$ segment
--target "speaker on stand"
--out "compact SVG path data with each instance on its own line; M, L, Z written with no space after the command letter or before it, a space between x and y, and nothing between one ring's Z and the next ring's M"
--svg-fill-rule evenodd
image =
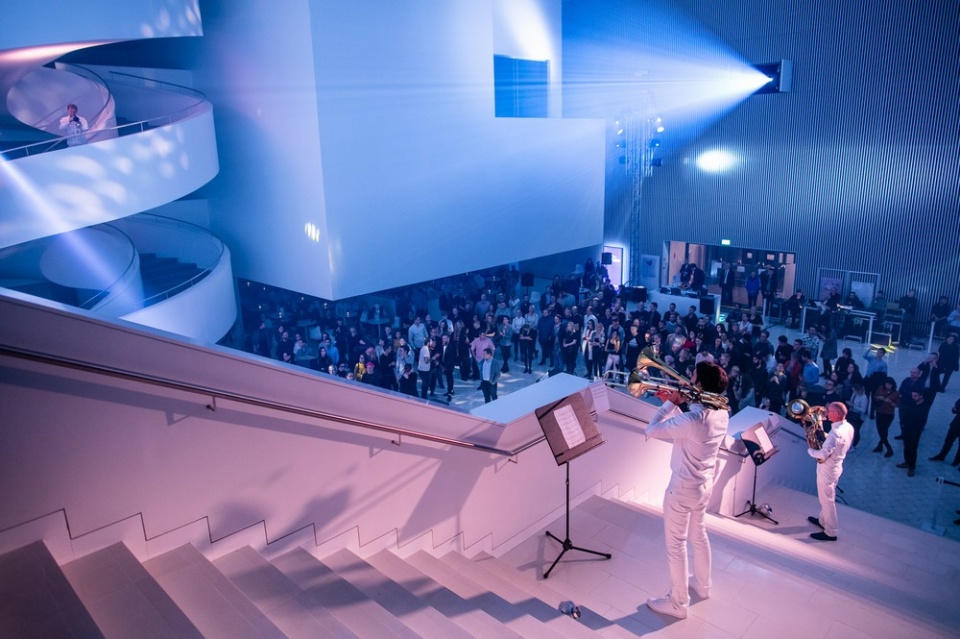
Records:
M534 284L534 274L531 272L526 272L521 274L521 286L525 287L527 295L529 295L530 289Z

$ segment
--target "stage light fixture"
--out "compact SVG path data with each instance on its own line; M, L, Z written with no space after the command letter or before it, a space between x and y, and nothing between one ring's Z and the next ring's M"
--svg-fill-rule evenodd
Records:
M778 62L757 64L752 67L767 77L770 80L754 92L756 94L786 93L791 91L792 85L792 61L783 59Z

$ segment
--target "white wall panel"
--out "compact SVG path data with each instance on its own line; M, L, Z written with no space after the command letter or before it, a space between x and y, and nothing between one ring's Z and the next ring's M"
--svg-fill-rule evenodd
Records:
M602 239L603 123L584 120L495 118L493 97L494 11L491 1L438 3L421 0L401 3L316 1L291 3L279 14L272 3L250 1L232 4L222 15L206 15L210 64L197 74L200 86L216 104L224 173L211 189L215 231L234 248L238 275L294 290L335 299L596 244ZM548 39L533 51L559 54L559 3L546 0L524 6L541 7L544 18L536 32ZM527 23L513 22L519 33L505 49L520 53ZM304 233L308 223L320 228L319 242ZM513 16L501 7L499 25Z

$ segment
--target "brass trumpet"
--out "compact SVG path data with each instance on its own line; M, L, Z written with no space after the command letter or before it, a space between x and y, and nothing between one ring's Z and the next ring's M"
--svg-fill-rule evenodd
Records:
M623 386L635 397L647 394L655 394L661 391L679 393L684 400L691 403L699 403L711 409L728 410L728 400L726 395L704 391L660 360L653 349L648 347L643 350L637 360L637 366L629 374L621 371L608 371L604 376L605 383L617 386ZM658 370L674 380L654 378L648 373L650 368ZM626 381L620 381L625 377Z
M805 401L801 399L796 399L788 404L787 411L790 416L800 421L804 429L808 447L814 450L820 450L826 438L826 434L823 428L823 420L826 414L826 409L822 406L811 406ZM817 459L817 463L823 463L824 460Z

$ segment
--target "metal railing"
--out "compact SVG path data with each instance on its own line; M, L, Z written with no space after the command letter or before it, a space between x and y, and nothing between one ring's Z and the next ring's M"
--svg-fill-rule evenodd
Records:
M124 279L129 278L138 258L133 242L129 236L117 227L107 224L100 229L106 232L115 234L120 236L130 248L130 258L125 267L117 278L108 285L103 287L89 298L79 301L77 306L84 309L91 309L96 306L99 302L113 293L113 289L117 287Z
M101 375L194 394L211 399L208 409L215 411L217 398L242 404L315 419L324 420L369 430L392 434L398 438L392 443L399 445L401 438L405 437L464 448L507 457L514 457L547 439L543 435L536 437L512 450L506 450L471 442L342 416L313 409L278 402L215 388L69 358L54 354L32 351L5 344L0 344L0 355Z

